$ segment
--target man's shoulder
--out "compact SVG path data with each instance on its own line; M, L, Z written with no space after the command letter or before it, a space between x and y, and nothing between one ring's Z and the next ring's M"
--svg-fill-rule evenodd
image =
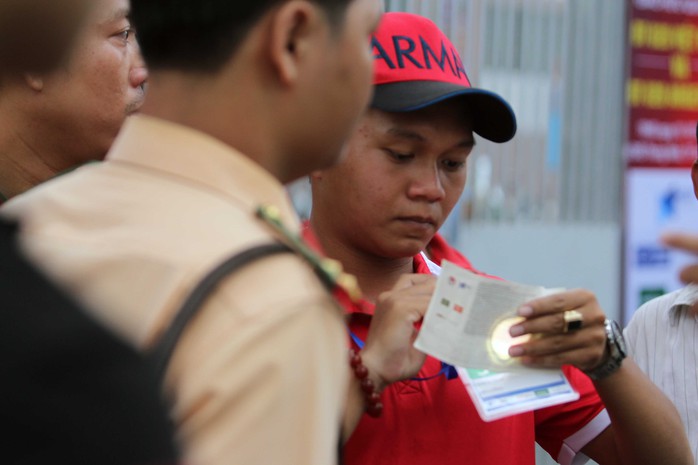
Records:
M646 319L650 317L655 318L655 317L667 314L675 305L687 304L686 298L687 293L691 290L687 287L682 288L654 298L642 304L635 312L631 321L634 321L640 319Z
M46 207L46 211L41 213L42 215L49 214L55 210L53 206L62 204L66 198L75 195L79 196L79 190L85 183L85 172L88 172L87 181L97 174L92 172L100 168L101 163L88 163L75 168L70 171L52 178L5 202L2 206L3 215L13 218L18 219ZM100 186L99 180L95 179L94 186ZM94 195L100 191L90 192Z
M677 311L691 304L696 295L696 286L688 286L654 298L641 305L633 314L624 331L625 336L629 345L637 354L638 346L645 344L649 336L652 340L664 334L677 322L680 315Z

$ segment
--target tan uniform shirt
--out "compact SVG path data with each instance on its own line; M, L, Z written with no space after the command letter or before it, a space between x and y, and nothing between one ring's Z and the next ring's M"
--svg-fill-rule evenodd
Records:
M159 335L194 284L215 265L235 252L272 239L269 227L254 217L255 208L262 203L279 207L284 223L297 232L300 226L282 185L258 165L215 139L186 128L144 116L130 117L105 162L88 165L40 186L4 205L2 213L22 221L22 245L33 260L112 328L138 346L147 347ZM307 264L293 254L282 254L257 262L225 280L188 328L175 351L166 380L176 393L174 412L188 463L199 465L261 464L266 465L325 465L335 463L340 423L348 381L346 333L340 311Z

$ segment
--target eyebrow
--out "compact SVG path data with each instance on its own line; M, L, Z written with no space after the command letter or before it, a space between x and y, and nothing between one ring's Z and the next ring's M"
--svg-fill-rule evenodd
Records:
M106 24L113 22L124 19L130 19L130 8L124 7L126 8L120 8L116 10L108 17L102 22Z
M417 142L426 142L426 138L417 132L409 129L402 128L396 127L388 129L387 133L392 136L399 138ZM466 148L473 148L476 144L474 137L468 139L464 139L453 147Z
M388 134L399 138L406 139L419 142L424 142L425 138L420 134L414 131L407 129L394 127L387 130Z

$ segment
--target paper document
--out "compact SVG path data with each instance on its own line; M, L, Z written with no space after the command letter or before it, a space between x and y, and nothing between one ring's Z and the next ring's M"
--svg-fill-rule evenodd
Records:
M468 369L458 368L458 373L472 399L481 418L485 421L491 421L504 417L579 399L579 393L573 389L561 370L537 370L509 372L496 372L488 370Z
M444 260L435 291L414 345L418 349L438 359L460 368L459 372L482 418L487 421L506 416L578 399L579 395L571 386L561 370L535 369L527 367L508 355L508 350L512 345L525 342L529 335L513 338L509 335L509 328L523 319L515 314L518 307L527 301L562 290L521 284L482 277Z

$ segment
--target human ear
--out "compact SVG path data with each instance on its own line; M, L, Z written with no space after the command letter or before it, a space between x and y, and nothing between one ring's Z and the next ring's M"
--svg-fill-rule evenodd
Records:
M24 75L24 79L28 86L33 90L37 92L41 92L44 87L44 82L43 78L37 75L26 73Z
M271 25L270 54L271 62L281 82L286 85L290 85L297 81L304 61L311 50L313 41L322 21L322 16L317 7L306 1L292 0L282 4L274 14Z

